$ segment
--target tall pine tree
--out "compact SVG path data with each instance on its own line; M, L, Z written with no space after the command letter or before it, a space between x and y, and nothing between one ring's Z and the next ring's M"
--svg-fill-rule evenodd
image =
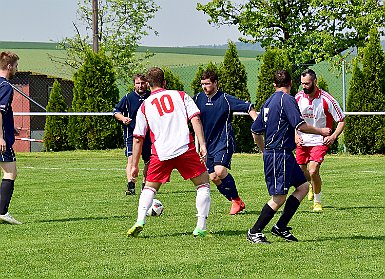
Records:
M247 75L245 67L241 62L239 58L235 43L230 41L228 44L228 48L225 54L223 63L220 69L220 77L219 81L221 90L236 97L241 100L250 102L250 96L247 85ZM237 152L244 152L249 153L254 150L254 145L250 131L253 120L248 116L234 116L232 124L234 130L237 147Z
M360 54L357 58L354 65L353 72L348 98L347 107L348 111L360 111L373 112L385 110L385 56L381 46L380 39L377 29L372 29L369 34L369 38L367 43ZM347 116L346 121L345 135L344 137L346 146L349 152L353 154L364 154L385 153L385 128L385 121L383 116ZM362 69L359 67L362 63Z
M380 38L377 29L372 29L369 34L369 38L367 44L360 55L356 60L354 65L353 72L348 98L347 107L348 111L376 112L385 110L385 66L384 62L385 58L380 41ZM344 137L346 146L349 152L353 154L364 154L385 153L385 121L383 116L348 116L346 120L346 127ZM359 63L363 64L361 71Z
M77 112L102 112L111 111L119 100L119 91L116 82L115 73L110 59L105 55L103 51L96 53L89 51L86 56L85 62L74 75L74 96L72 104L72 111ZM115 148L121 145L121 130L118 124L112 117L104 116L78 116L70 118L69 127L69 141L72 147L79 149L104 149Z
M258 77L257 76L258 81L255 106L256 110L259 111L261 107L264 103L270 96L275 90L273 84L275 71L280 70L284 70L291 71L291 66L285 52L279 49L267 49L262 58L262 63L260 67Z
M48 115L46 118L43 141L44 145L44 149L47 151L61 151L69 149L68 142L67 125L68 127L68 116L54 116ZM52 90L51 90L47 107L47 112L67 112L68 108L66 103L62 94L62 89L60 84L56 79L53 84Z

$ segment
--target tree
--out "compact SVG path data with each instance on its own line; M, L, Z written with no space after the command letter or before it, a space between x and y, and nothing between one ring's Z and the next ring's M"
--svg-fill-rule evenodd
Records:
M218 66L211 61L205 66L203 65L199 65L195 76L190 86L192 90L194 95L200 92L202 92L201 79L201 77L204 71L211 70L215 71L217 73L220 83L221 78L220 77L221 71L220 73L220 68L216 67Z
M144 71L144 63L151 54L147 53L141 56L137 56L135 52L138 46L138 42L152 30L148 22L159 8L152 0L98 0L98 33L99 47L104 49L106 54L111 60L119 78L126 88L132 83L131 78L135 73ZM66 50L67 57L62 60L58 58L51 57L51 59L61 62L76 70L82 65L88 52L92 45L92 34L88 34L92 27L92 0L79 0L78 5L78 17L81 23L79 25L84 26L85 30L85 36L79 30L79 26L74 24L77 34L71 38L64 38L59 44L62 48Z
M274 74L277 70L281 70L283 69L291 72L291 66L286 55L285 51L278 49L267 49L262 58L262 63L259 69L257 90L256 94L256 98L255 107L258 112L264 103L271 95L275 90L273 85L274 79ZM294 92L297 89L293 88Z
M165 67L163 67L164 75L166 83L166 88L172 90L184 91L184 86L182 82L178 76L174 74L171 70Z
M354 63L352 80L351 81L347 104L348 111L354 111L373 112L385 110L385 56L381 46L379 34L376 29L372 29L369 34L367 46L360 52ZM346 146L349 152L356 154L360 153L363 154L385 153L385 138L384 133L385 121L382 116L348 116L346 120L346 126L344 136ZM362 62L362 69L359 67Z
M251 42L260 42L262 47L268 48L273 47L286 50L290 60L294 64L312 64L335 57L352 48L363 46L369 30L374 27L380 27L385 26L385 10L383 1L375 0L300 0L291 1L281 0L264 1L260 0L244 1L236 5L237 1L225 0L212 0L206 4L197 4L197 9L204 12L210 17L209 22L218 25L236 25L243 36L242 41Z
M68 142L67 128L68 124L68 116L54 116L48 115L46 118L43 141L44 145L44 149L47 151L61 151L69 149ZM62 89L60 83L55 79L52 89L50 93L48 104L46 108L48 112L67 112L68 108L66 103L62 94Z
M250 95L247 88L247 74L244 66L239 59L235 43L229 41L227 50L225 54L223 63L220 68L221 78L220 76L221 89L225 92L245 101L250 101ZM254 145L250 130L252 123L252 119L248 116L236 116L233 118L232 125L234 130L237 147L237 152L244 152L248 153L254 151Z
M110 111L119 100L119 91L116 84L115 72L110 58L105 55L103 51L96 53L88 50L83 66L74 74L74 95L72 105L72 111L77 112L103 112ZM72 147L78 149L100 149L115 148L121 145L121 130L119 125L111 116L75 116L70 118L69 125L69 141Z

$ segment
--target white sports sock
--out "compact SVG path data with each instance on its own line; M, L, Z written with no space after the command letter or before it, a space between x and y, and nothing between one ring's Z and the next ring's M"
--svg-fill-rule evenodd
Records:
M314 203L319 202L317 203L321 203L321 191L319 194L315 194L314 192Z
M151 206L155 195L156 195L156 190L150 187L145 186L142 191L139 200L138 209L138 213L137 222L143 222L144 225L146 222L146 214L148 210Z
M202 230L206 230L206 220L209 214L210 206L211 202L210 193L210 185L211 184L207 183L205 184L201 184L196 187L197 191L196 195L197 223L197 227Z

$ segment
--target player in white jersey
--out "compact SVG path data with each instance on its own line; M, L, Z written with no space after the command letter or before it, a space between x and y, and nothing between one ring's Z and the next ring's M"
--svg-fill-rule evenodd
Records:
M196 187L197 226L193 232L193 236L203 236L207 235L206 222L210 207L210 190L209 177L204 163L207 157L207 150L204 138L202 125L199 116L200 112L191 97L184 92L164 89L165 85L164 72L159 68L151 68L148 72L146 77L150 85L151 94L143 103L138 111L134 132L133 159L131 173L133 178L138 176L138 165L143 143L147 130L149 130L152 144L152 151L147 173L146 182L139 199L137 222L128 230L128 236L136 237L142 231L146 221L146 213L162 183L170 181L170 176L173 169L177 169L184 179L190 179ZM190 121L200 146L200 157L196 151L192 136L188 127L188 121Z
M312 200L314 197L313 212L323 212L321 200L321 187L322 183L320 175L320 167L330 145L336 141L338 136L343 132L345 125L345 116L338 103L329 93L317 87L317 80L315 72L309 68L301 73L301 83L303 90L297 93L295 97L303 117L307 124L320 128L326 127L332 129L334 121L338 123L334 132L329 136L325 137L313 134L304 134L297 130L296 139L297 146L296 153L296 159L301 168L304 172L307 179L310 183L308 199Z

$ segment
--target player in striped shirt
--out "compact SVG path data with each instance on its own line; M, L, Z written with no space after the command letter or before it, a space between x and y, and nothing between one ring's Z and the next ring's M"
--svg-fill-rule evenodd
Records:
M159 68L151 68L146 76L151 88L151 94L143 103L138 112L134 131L133 160L131 172L132 177L136 177L138 173L138 166L140 154L142 150L143 140L149 129L152 145L151 157L148 169L145 186L142 191L139 200L137 221L128 231L128 236L136 237L142 230L146 222L146 213L162 183L169 182L172 169L177 169L184 179L190 179L196 187L196 193L197 225L193 232L193 236L203 236L207 235L206 222L210 207L210 187L208 173L204 164L207 154L206 144L203 133L203 128L199 116L200 112L193 100L185 92L165 89L164 72ZM193 139L188 126L190 120L200 147L200 157L196 151Z
M329 136L325 137L313 134L305 134L299 131L297 132L296 137L297 148L296 151L296 159L301 168L304 172L307 179L310 183L308 198L311 201L314 197L313 212L323 212L321 200L321 187L322 183L320 175L320 167L330 145L336 141L339 135L343 132L345 125L345 116L337 101L327 92L317 87L317 79L316 74L312 69L307 69L301 73L301 83L303 90L297 93L295 97L299 107L302 116L307 124L320 128L326 127L332 129L334 121L338 123L334 132Z

